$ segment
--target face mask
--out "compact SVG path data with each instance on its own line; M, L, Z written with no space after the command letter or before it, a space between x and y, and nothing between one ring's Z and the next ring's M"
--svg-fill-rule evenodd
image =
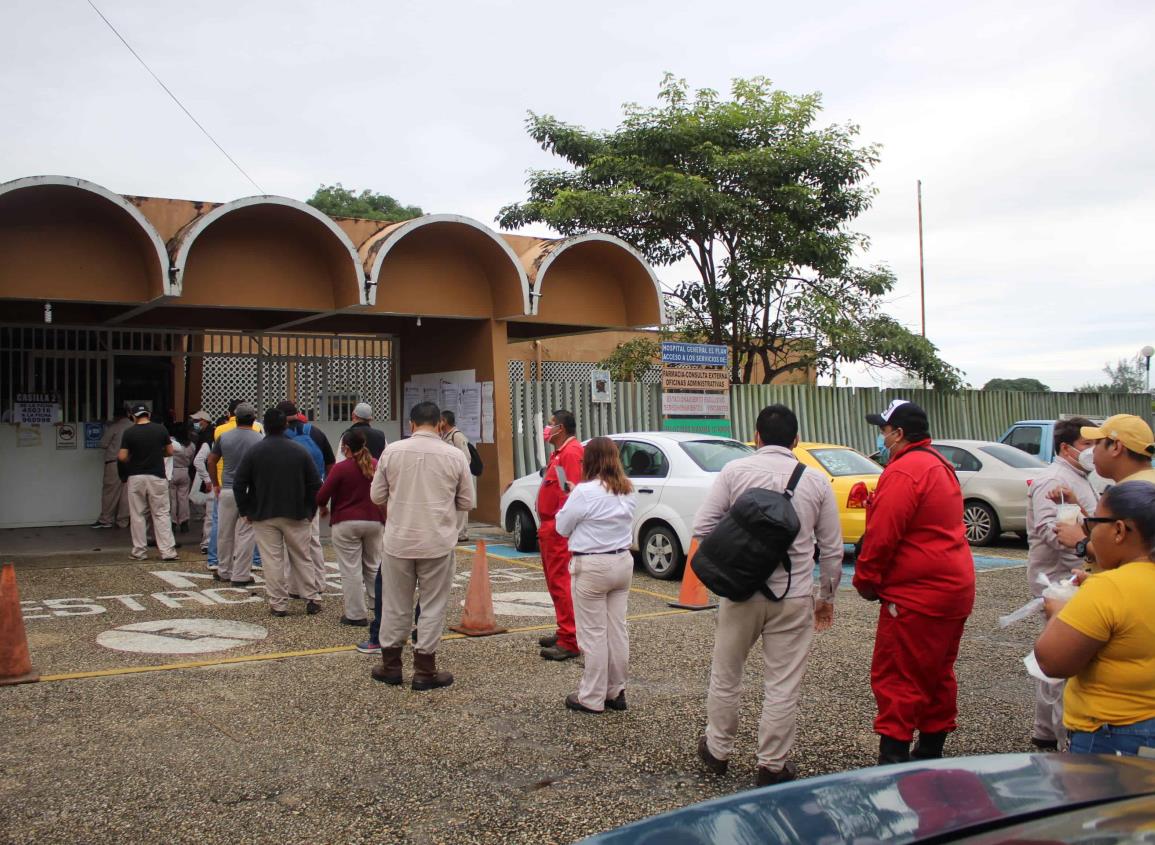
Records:
M1088 474L1095 471L1093 456L1094 447L1089 447L1078 453L1078 463Z
M549 445L552 439L553 433L553 426L545 426L542 433L542 437L545 444Z
M879 433L876 440L876 444L878 448L878 461L884 465L889 462L891 455L891 447L887 440L887 436Z

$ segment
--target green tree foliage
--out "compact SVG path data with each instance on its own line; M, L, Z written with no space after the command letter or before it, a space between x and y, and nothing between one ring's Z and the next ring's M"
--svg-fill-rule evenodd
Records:
M396 222L400 222L422 216L422 210L415 206L403 206L390 196L373 192L367 189L358 194L339 183L333 185L321 185L307 203L327 215L334 217L348 217Z
M597 364L599 368L609 370L612 380L616 382L632 382L640 379L653 364L661 357L661 347L659 343L647 337L638 337L618 344L613 352Z
M883 312L883 297L894 288L895 278L886 267L856 267L854 256L868 246L866 238L846 227L869 206L874 191L862 182L878 160L875 146L856 146L856 126L815 127L822 106L819 94L793 96L775 89L765 78L733 81L729 100L708 89L691 93L685 81L666 74L656 108L627 105L622 123L613 133L590 132L547 115L530 114L527 131L543 148L567 161L572 169L530 172L528 200L503 208L497 220L506 228L544 222L566 236L593 230L615 234L639 249L651 263L665 266L688 259L696 275L678 284L667 300L673 324L688 339L729 345L734 382L749 382L756 360L762 360L764 383L785 372L812 368L826 374L841 361L895 367L918 374L934 386L954 390L962 385L961 373L940 359L934 346Z
M1037 392L1049 392L1051 388L1035 378L1017 378L1013 379L993 378L983 385L983 390L992 391Z
M1135 360L1119 359L1114 367L1108 362L1102 370L1108 377L1108 382L1099 384L1089 383L1075 388L1076 393L1136 393L1144 391L1146 377L1145 364Z

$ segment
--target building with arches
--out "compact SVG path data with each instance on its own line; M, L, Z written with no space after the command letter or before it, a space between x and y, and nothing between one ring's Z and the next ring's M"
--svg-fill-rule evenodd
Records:
M219 415L230 397L247 398L266 406L288 396L333 439L345 428L352 403L367 398L391 440L401 434L401 386L415 378L458 372L495 385L493 442L477 444L487 470L479 480L477 519L496 522L500 492L513 476L508 345L512 342L660 325L665 321L661 291L653 271L629 245L608 235L592 234L557 240L502 234L475 220L455 214L432 214L400 223L329 217L298 200L261 195L220 203L122 195L75 177L31 176L0 185L0 405L7 421L20 394L53 395L64 425L107 420L120 403L145 400L177 420L200 408ZM92 448L57 448L54 426L0 425L0 464L30 481L0 493L0 527L89 523L98 509L102 453Z

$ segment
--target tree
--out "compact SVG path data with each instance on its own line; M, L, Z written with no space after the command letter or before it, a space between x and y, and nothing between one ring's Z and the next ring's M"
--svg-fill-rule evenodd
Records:
M1013 379L993 378L983 385L983 390L992 391L1037 392L1049 392L1051 388L1035 378L1017 378Z
M390 196L373 192L367 189L358 194L351 190L345 189L341 183L333 185L320 185L312 197L306 201L311 206L332 217L350 217L395 222L400 222L422 216L422 210L415 206L403 206Z
M1114 367L1108 361L1102 371L1110 378L1108 383L1098 384L1088 383L1075 388L1076 393L1134 393L1145 392L1145 367L1137 360L1119 359Z
M642 377L661 355L661 347L659 343L647 337L638 337L618 344L611 354L596 364L599 368L609 370L612 380L618 382L635 381Z
M896 279L886 267L855 267L854 253L869 246L866 238L846 228L869 204L874 191L861 182L878 159L875 146L855 146L856 126L813 127L821 107L820 94L793 96L775 89L764 77L734 81L728 101L708 89L690 93L685 81L666 75L659 92L660 105L651 109L628 104L621 125L611 133L592 132L531 111L527 124L531 137L572 166L569 170L530 171L528 200L502 208L497 222L510 229L541 222L568 236L594 230L615 234L633 245L654 265L670 265L687 259L697 275L679 283L668 297L672 322L687 339L729 345L733 381L749 382L756 359L762 361L764 383L785 371L813 369L823 375L843 361L897 367L923 376L934 386L953 390L961 386L961 372L940 360L934 346L882 312L883 297L893 289Z

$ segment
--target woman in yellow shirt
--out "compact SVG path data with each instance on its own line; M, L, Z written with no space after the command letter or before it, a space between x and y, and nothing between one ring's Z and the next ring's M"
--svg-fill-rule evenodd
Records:
M1111 487L1100 500L1094 516L1083 520L1088 537L1087 556L1101 571L1088 577L1072 599L1052 617L1034 647L1041 671L1054 678L1070 678L1064 696L1064 723L1069 732L1071 752L1135 755L1144 747L1155 751L1155 543L1155 484L1136 480Z

